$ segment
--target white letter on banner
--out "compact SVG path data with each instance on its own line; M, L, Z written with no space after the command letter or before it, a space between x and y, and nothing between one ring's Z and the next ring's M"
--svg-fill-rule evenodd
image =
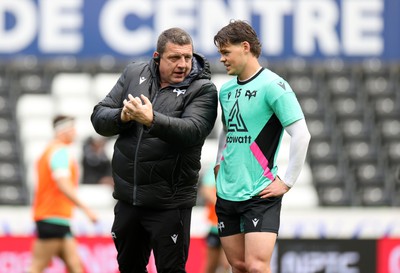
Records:
M135 30L127 29L124 23L125 18L130 14L133 14L138 17L143 18L151 17L153 10L152 1L148 0L135 1L127 0L108 0L105 4L99 17L100 32L105 42L114 50L122 54L131 55L141 54L146 52L154 47L153 40L153 29L149 26L141 26L139 24Z
M295 10L293 26L294 46L295 52L301 55L309 56L316 53L316 43L318 42L321 53L325 55L334 55L340 53L340 46L337 34L335 28L339 19L338 7L334 0L299 0L297 6L293 9Z
M263 51L271 55L277 55L281 54L284 50L284 35L285 31L284 24L284 16L291 14L293 6L291 1L287 0L271 0L267 1L263 0L254 0L254 12L260 13L260 39L263 46Z
M0 53L14 53L24 49L26 47L32 42L36 34L36 29L37 25L36 18L37 20L35 4L31 1L25 0L0 0ZM5 21L5 17L8 12L15 18L15 24L10 29L6 29Z
M79 12L79 10L82 6L82 0L60 0L56 1L52 0L41 0L41 22L40 27L41 29L38 41L39 49L47 53L77 53L83 48L83 39L82 35L79 31L83 24L83 20L82 16Z
M351 55L379 55L383 52L384 44L382 35L383 27L383 1L379 0L360 1L358 0L347 0L343 2L343 13L342 26L344 53Z
M154 29L158 36L162 31L168 28L175 27L180 27L184 29L188 32L192 32L195 27L196 27L195 12L197 1L189 0L184 1L180 0L161 0L157 1L154 1L156 6L154 20Z
M230 0L226 1L222 0L203 0L198 2L201 6L198 8L199 18L199 23L196 24L196 30L199 34L195 46L201 48L203 54L215 54L217 50L214 44L214 37L219 30L224 26L228 24L231 19L238 18L249 21L251 17L250 1L242 0Z

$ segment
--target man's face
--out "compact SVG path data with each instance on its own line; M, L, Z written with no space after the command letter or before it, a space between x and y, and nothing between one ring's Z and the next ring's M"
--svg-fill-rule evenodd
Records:
M190 73L192 66L193 48L191 44L183 45L179 45L168 42L166 45L165 50L161 57L159 61L159 69L161 81L161 87L179 83L183 81L188 74Z
M247 54L245 54L245 48L243 43L239 43L241 44L229 44L222 46L220 46L218 51L220 52L220 61L225 65L226 69L228 75L240 75L244 69L245 66L247 62Z

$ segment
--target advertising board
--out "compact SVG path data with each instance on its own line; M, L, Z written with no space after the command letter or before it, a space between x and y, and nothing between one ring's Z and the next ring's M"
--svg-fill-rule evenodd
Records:
M39 57L48 58L61 55L70 55L82 58L94 58L104 55L112 55L118 58L126 58L135 59L149 56L153 53L158 35L164 29L172 26L183 27L192 35L196 50L210 59L218 58L218 54L213 43L213 37L221 27L225 25L233 18L242 19L251 23L257 32L263 45L262 55L269 59L300 57L311 59L332 58L356 59L374 57L387 60L400 60L398 27L400 23L400 2L395 0L248 0L142 0L138 1L122 0L18 0L1 0L0 5L0 58L12 57L16 55L35 55Z

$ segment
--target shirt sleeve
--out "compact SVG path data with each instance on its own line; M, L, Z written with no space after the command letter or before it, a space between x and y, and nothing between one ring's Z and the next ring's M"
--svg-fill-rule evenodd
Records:
M307 153L309 142L311 137L304 119L302 119L284 128L291 137L290 145L289 160L288 166L285 175L284 182L287 186L292 187L295 183L303 167Z
M304 115L295 94L287 82L280 78L270 83L266 97L267 100L276 115L280 121L283 127L289 126L291 124L301 119L304 119Z
M50 163L51 171L52 169L53 178L57 179L63 177L70 177L69 160L68 152L67 148L61 148L57 150L56 150L51 157Z

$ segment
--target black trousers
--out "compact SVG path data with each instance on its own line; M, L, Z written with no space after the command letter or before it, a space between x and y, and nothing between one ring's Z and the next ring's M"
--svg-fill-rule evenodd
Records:
M120 273L144 273L148 271L146 269L152 249L154 255L157 271L159 273L184 273L188 255L190 236L190 228L192 208L164 210L159 210L133 206L124 202L118 201L114 209L115 216L112 228L112 236L118 253L117 257Z

